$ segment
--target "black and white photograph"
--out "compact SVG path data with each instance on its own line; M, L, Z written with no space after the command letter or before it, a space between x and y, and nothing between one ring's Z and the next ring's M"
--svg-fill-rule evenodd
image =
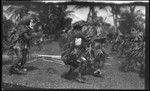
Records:
M51 1L53 0L13 1L8 0L2 1L1 34L1 53L2 57L1 70L2 68L1 76L2 80L1 85L1 90L27 90L38 89L36 90L45 89L90 89L97 90L95 89L112 90L146 90L146 78L149 73L147 73L149 69L146 69L147 65L149 66L146 61L149 61L146 55L148 50L146 46L147 42L146 42L149 35L147 34L148 28L149 18L147 20L147 14L149 16L149 12L147 12L147 6L149 6L149 1L146 0L142 2L137 2L110 0L112 1L104 0L94 0L90 1L86 0L81 1L77 0L57 0Z

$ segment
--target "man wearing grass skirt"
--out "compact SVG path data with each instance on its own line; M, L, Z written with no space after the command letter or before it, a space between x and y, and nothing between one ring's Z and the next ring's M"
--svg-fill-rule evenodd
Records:
M17 61L18 62L16 62L11 66L9 71L11 75L12 74L26 74L27 70L24 66L27 60L27 56L29 49L28 50L30 43L30 41L34 34L33 31L33 29L36 23L36 20L34 19L32 19L28 22L26 22L22 24L17 25L16 29L17 29L16 35L17 33L18 35L18 37L14 43L15 43L14 48L15 49L17 50L17 56L18 54Z
M69 37L72 37L72 41L69 41L70 47L69 45L69 50L66 52L62 53L62 59L66 65L70 65L70 69L67 74L69 77L70 79L70 76L72 80L72 78L79 82L84 82L85 79L83 78L82 73L82 66L83 60L80 60L81 55L84 54L85 50L86 50L85 47L86 49L85 45L87 44L85 44L87 40L85 39L83 34L82 31L78 30L72 32L75 32L72 34L74 35ZM72 74L75 74L73 77Z

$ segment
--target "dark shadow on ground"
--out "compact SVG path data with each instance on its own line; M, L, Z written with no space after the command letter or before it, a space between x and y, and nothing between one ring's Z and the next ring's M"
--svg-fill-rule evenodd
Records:
M20 85L12 84L2 82L1 87L3 90L45 90L41 88L34 88Z
M58 73L58 71L51 67L50 67L45 71L50 74L54 74Z
M73 72L75 73L70 74L69 75L67 71L66 73L62 74L61 77L67 80L71 80L74 79L77 75L77 73Z
M67 71L66 73L64 73L60 76L63 78L68 80L72 80L72 79L76 78L77 74L77 73L74 72L70 74L69 75ZM91 75L97 77L101 77L99 76L95 75L93 74L94 70L94 69L89 68L81 74L84 76L89 75Z

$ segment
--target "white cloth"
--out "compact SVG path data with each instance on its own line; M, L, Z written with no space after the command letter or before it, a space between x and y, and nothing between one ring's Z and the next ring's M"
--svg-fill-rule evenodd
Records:
M101 27L97 27L97 35L99 36L102 32L102 28Z
M81 45L82 41L82 39L80 38L75 38L75 45L77 46Z

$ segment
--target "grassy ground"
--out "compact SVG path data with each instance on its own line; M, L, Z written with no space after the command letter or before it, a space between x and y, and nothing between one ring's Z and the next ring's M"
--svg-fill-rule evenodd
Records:
M51 62L44 61L41 59L36 59L38 60L30 63L27 63L26 65L28 69L28 74L26 75L10 75L8 74L8 70L10 66L11 62L11 60L3 60L2 69L2 79L3 83L9 83L13 85L14 84L18 86L19 85L26 87L33 88L37 88L64 89L144 89L145 85L144 79L141 79L138 74L130 72L131 73L124 73L120 71L119 71L118 67L119 68L121 61L125 60L120 58L118 58L114 55L110 54L112 55L109 56L114 58L107 59L107 63L109 63L112 65L106 65L104 69L105 69L105 77L103 78L94 77L89 75L85 76L86 80L86 83L80 83L73 81L68 80L63 78L62 75L66 72L68 71L69 67L59 64ZM45 45L44 46L42 51L36 51L37 52L41 54L51 54L60 55L61 53L59 46L57 42L52 42L52 43ZM38 48L34 47L30 50L32 54L36 49ZM4 90L6 86L3 85ZM107 48L108 50L109 53L109 48Z

